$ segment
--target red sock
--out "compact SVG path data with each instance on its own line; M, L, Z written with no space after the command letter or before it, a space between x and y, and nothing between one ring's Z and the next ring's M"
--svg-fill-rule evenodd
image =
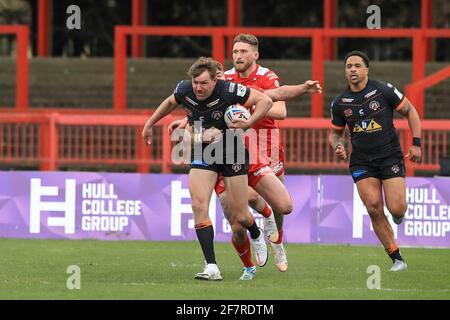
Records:
M283 229L279 229L281 230L278 230L279 237L277 242L275 243L280 244L281 244L283 240Z
M246 236L243 244L237 244L232 238L232 241L233 245L239 256L245 268L246 267L253 267L254 265L251 254L250 243L248 236Z
M265 204L265 206L262 212L261 213L262 216L266 218L269 217L272 212L270 208L267 203L268 202L264 202Z

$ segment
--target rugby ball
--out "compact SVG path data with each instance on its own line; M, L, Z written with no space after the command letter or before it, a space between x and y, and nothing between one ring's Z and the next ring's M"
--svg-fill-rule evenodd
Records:
M224 115L224 120L227 126L230 127L230 126L233 122L233 120L238 119L246 120L250 119L251 116L249 110L242 106L235 104L237 105L232 105L227 108Z

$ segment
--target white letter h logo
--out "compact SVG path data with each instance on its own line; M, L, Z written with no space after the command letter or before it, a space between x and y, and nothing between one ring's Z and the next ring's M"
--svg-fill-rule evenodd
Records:
M75 210L76 188L76 179L65 179L65 202L45 201L41 201L41 196L58 196L58 187L44 186L41 185L41 179L31 179L30 189L30 225L29 227L30 233L40 233L40 216L42 211L60 211L65 212L65 217L49 217L47 223L48 226L53 226L64 227L65 233L67 234L71 234L75 233Z

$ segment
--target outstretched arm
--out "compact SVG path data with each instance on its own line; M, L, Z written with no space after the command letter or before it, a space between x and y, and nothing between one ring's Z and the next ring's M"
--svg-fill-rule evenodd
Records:
M264 93L270 97L274 101L284 101L293 99L297 97L306 93L321 93L322 91L319 81L307 80L305 83L297 85L284 85L278 88L266 90Z
M264 93L270 97L274 102L272 107L266 115L269 118L278 120L282 120L286 118L287 114L286 105L285 100L291 100L306 93L321 93L321 87L319 81L307 80L305 83L297 85L284 85L280 87L272 89L266 90Z
M175 95L171 95L162 102L155 111L151 117L147 120L145 124L142 132L142 136L146 144L151 144L152 136L152 127L160 120L172 112L178 105L174 96Z

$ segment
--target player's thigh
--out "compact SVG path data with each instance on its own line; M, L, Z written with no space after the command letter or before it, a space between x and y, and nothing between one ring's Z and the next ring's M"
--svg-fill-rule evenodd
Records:
M382 210L383 206L382 188L382 184L380 179L372 177L362 179L356 182L356 186L360 197L362 201L368 210L369 214L373 214L378 213Z
M247 194L248 190L248 182L246 173L241 175L225 177L223 179L227 193L227 202L229 207L232 214L237 213L242 213L248 211L248 198Z
M287 190L283 184L275 174L267 174L261 179L255 187L255 190L267 201L274 211L285 214L291 213L292 209L292 201L290 196Z
M278 175L276 175L279 180L284 184L285 179L285 175L284 172Z
M382 180L386 203L388 210L392 213L403 213L406 209L407 204L406 201L406 185L405 178L401 177L393 178Z
M208 211L209 203L214 187L216 183L218 174L214 171L210 170L198 169L194 168L189 171L189 189L192 201L192 206L196 222L199 219L208 219Z

